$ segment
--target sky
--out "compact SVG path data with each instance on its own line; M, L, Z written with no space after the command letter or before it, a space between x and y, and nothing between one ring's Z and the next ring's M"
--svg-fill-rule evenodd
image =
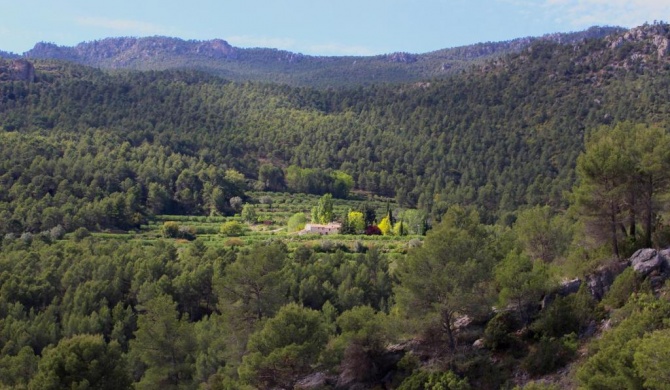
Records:
M579 31L595 25L630 27L670 19L670 0L272 0L114 0L32 0L28 2L0 0L0 50L21 54L30 49L38 42L49 42L66 46L109 37L129 36L138 37L159 35L198 40L223 39L238 47L271 47L311 55L372 55L396 52L424 53L436 50L489 41L500 41L529 36L539 36L549 33Z

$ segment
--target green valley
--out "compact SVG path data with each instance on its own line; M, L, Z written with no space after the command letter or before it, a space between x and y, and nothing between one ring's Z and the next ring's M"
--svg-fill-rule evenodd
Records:
M665 389L669 370L670 252L670 25L656 22L628 30L607 28L413 55L405 53L362 58L306 57L270 49L235 49L223 41L198 42L159 37L106 39L68 48L42 43L24 57L0 53L0 388L33 389L293 389L622 389Z

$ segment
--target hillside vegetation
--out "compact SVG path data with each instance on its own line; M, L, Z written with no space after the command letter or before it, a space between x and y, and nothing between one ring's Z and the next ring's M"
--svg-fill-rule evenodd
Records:
M451 76L415 82L332 89L227 80L198 70L105 71L61 60L0 59L0 387L21 389L100 388L238 389L347 388L446 389L665 388L670 359L667 318L670 310L670 230L667 202L670 191L670 25L656 23L609 36L563 43L544 39ZM316 223L341 222L340 235L297 234L309 219Z
M541 41L519 53L464 74L427 83L330 91L251 83L231 83L196 72L152 72L113 74L56 62L36 62L37 81L33 83L13 82L3 83L0 125L8 132L81 140L102 131L109 147L127 142L129 150L161 148L224 169L235 169L250 179L257 179L261 164L271 163L287 172L288 166L342 171L352 176L355 188L397 198L402 205L424 208L438 218L449 204L477 205L486 221L496 221L525 204L549 204L559 209L566 205L563 195L574 184L574 163L582 147L586 130L627 120L661 125L668 117L668 53L660 50L655 37L667 39L666 25L647 26L645 36L591 40L573 46ZM2 145L13 154L23 149L15 144L26 138L16 137ZM137 173L117 176L107 188L114 189L126 178L135 180ZM5 156L4 163L17 168L28 161L18 155L19 163ZM141 197L146 197L151 180L143 179ZM58 141L56 156L63 156L65 144ZM7 191L21 172L15 172L11 181L4 181ZM166 191L175 192L175 186L165 182Z

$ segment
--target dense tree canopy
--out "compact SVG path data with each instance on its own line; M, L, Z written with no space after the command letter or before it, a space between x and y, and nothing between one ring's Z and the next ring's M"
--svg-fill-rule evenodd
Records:
M511 388L527 377L551 374L575 361L574 379L586 388L656 387L663 383L667 369L667 270L660 265L647 276L624 270L602 298L601 284L627 264L609 261L646 245L667 246L669 228L663 218L668 188L670 76L664 58L636 61L640 43L594 40L568 45L540 41L522 52L446 79L417 84L320 90L254 83L232 83L191 71L112 73L55 62L38 62L34 83L0 80L0 388L98 387L175 388L289 388L304 380L330 387L391 388ZM306 192L323 196L314 211L315 223L343 218L349 234L384 232L386 236L364 237L287 235L271 230L261 241L251 235L267 227L246 225L271 214L273 193L253 200L248 189L293 192ZM377 212L379 196L395 196L401 206L419 206L414 210ZM286 211L293 231L306 221L307 207ZM213 220L214 228L182 226L192 214ZM599 274L557 285L591 266L602 266ZM153 236L135 233L151 224ZM654 28L670 37L670 30L655 24Z

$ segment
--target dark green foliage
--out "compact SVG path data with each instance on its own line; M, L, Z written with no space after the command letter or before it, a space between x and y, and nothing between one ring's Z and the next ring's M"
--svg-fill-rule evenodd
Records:
M46 349L43 353L36 376L30 381L29 389L42 389L89 388L105 390L113 390L130 389L132 381L129 375L118 343L107 344L101 335L80 335L61 340L55 347Z
M242 364L239 369L240 379L260 388L293 388L297 380L311 371L313 365L321 350L325 346L328 336L324 320L319 312L293 304L288 304L280 309L276 316L267 321L261 329L250 337L248 349L249 354L245 356Z
M279 242L275 242L265 245L257 245L249 250L239 253L236 260L225 268L225 273L218 283L221 311L242 326L247 327L267 318L272 317L282 305L288 301L285 295L286 287L286 281L282 274L287 255L285 245Z
M399 198L406 205L417 205L438 220L450 204L476 204L487 223L514 211L519 205L549 204L557 209L567 204L561 193L572 188L575 176L573 168L582 146L584 130L625 120L659 123L667 118L667 70L657 65L641 73L605 69L612 59L603 40L567 45L538 41L527 54L512 55L482 71L475 70L418 87L379 86L344 90L318 90L252 83L228 83L195 72L131 72L110 75L83 67L36 62L38 81L31 84L1 83L0 126L12 130L3 134L3 140L1 194L11 194L11 199L30 197L40 200L70 187L74 199L90 198L113 214L99 215L90 210L75 213L75 223L100 223L119 228L133 228L155 212L190 213L231 212L213 193L222 194L227 199L240 195L239 186L212 168L235 169L251 180L263 175L263 183L281 189L281 167L289 167L283 174L289 189L345 196L350 187ZM34 232L41 231L43 210L52 205L47 203L16 212L12 206L5 233L16 223ZM52 211L55 218L73 214L58 203ZM139 190L140 203L125 201ZM74 172L58 169L60 160ZM46 161L31 165L37 154ZM21 150L31 151L30 158L23 158Z
M321 195L329 193L336 198L346 199L354 184L351 176L343 172L338 171L324 170L317 168L300 168L294 165L288 167L286 177L287 183L289 191Z
M428 234L423 245L409 253L408 257L398 264L397 275L400 283L395 288L396 299L402 312L414 317L431 319L426 323L437 322L447 338L449 346L452 350L456 347L456 340L454 336L454 323L457 315L476 314L490 298L487 293L484 282L489 279L492 266L499 258L494 245L486 245L493 242L493 235L480 224L478 212L455 206L449 209L442 222Z
M586 140L585 151L578 157L576 170L581 183L572 192L573 203L596 239L602 243L608 243L614 256L627 257L640 247L651 247L655 227L654 222L658 213L658 198L667 193L670 185L670 136L664 128L628 122L622 122L611 128L607 127L600 128L590 134Z
M130 347L135 355L146 367L138 386L140 388L150 388L157 383L161 383L170 388L177 388L191 382L193 374L192 366L196 344L192 329L192 325L188 323L186 318L178 318L179 314L176 309L176 304L168 295L161 295L146 302L143 306L145 310L139 315L134 339L130 343Z
M348 310L361 305L367 305L378 311L385 311L389 310L388 303L392 298L392 280L389 274L389 259L376 248L372 247L367 252L354 255L346 255L340 249L331 254L315 254L308 258L305 257L313 253L305 248L295 251L296 263L291 268L290 273L294 275L291 284L291 292L293 297L307 307L319 310L327 300L341 312Z
M462 354L456 355L454 361L451 365L453 366L453 371L461 377L467 379L472 388L481 389L501 389L509 377L505 370L506 363L503 361L499 363L494 363L491 356L487 353L480 351L473 351L469 350Z
M5 354L0 359L0 385L12 388L26 388L30 379L34 376L38 369L38 365L39 357L35 355L32 348L25 346L15 355Z
M568 249L573 220L553 214L568 204L562 193L572 187L584 133L603 124L605 147L605 158L580 159L580 176L603 161L614 163L612 195L618 247L622 253L649 239L648 216L659 226L666 174L663 130L631 123L666 123L669 85L664 59L646 62L640 69L628 57L641 48L633 41L616 50L606 41L590 41L567 46L541 41L525 52L451 78L415 85L319 90L253 83L229 83L194 72L103 73L95 69L38 61L36 82L0 81L0 370L0 387L45 387L51 360L77 362L77 374L96 374L75 358L63 358L73 339L115 359L122 352L135 388L179 388L292 387L296 381L316 371L351 377L372 388L394 370L403 352L417 357L402 363L397 381L410 374L406 388L505 388L527 350L522 366L533 375L551 374L574 357L577 334L585 344L605 308L622 307L610 313L612 328L592 347L578 376L586 388L658 387L667 368L667 340L667 302L642 294L630 270L616 280L603 306L597 306L584 287L577 294L557 299L537 315L535 309L551 272L568 273L561 260L566 256L589 265L596 256L582 241L594 232L591 223ZM378 218L411 234L423 234L431 223L436 227L423 240L377 247L360 243L351 254L341 238L287 237L286 242L258 242L256 235L235 240L235 249L210 227L198 229L198 241L164 240L145 230L157 213L208 215L219 223L255 201L243 192L248 187L328 194L314 220L330 220L348 209L338 197L356 198L359 214L346 212L348 224L372 230ZM592 218L601 211L603 202L589 196L595 184L583 178L572 198L585 196L570 216ZM485 350L473 348L498 293L501 305L521 311L518 325L503 313L490 320L484 332ZM166 224L166 237L195 238L190 219L187 224ZM272 194L277 204L289 201L304 216L298 193L285 196ZM418 205L421 211L401 213L387 202L393 195L402 205ZM640 197L632 199L631 185L651 182L657 187L641 187ZM526 337L512 334L518 326L533 320ZM266 218L269 203L260 199L256 214ZM549 205L518 212L519 205ZM185 222L190 216L157 217ZM584 155L599 149L595 140ZM465 314L474 322L462 326ZM118 229L142 234L119 234Z
M595 342L590 349L589 357L576 374L583 388L592 389L600 389L643 388L646 379L649 384L656 383L659 374L663 375L667 374L667 366L635 366L636 350L640 347L638 365L647 360L651 351L648 344L654 341L644 340L645 334L652 339L656 330L667 328L666 319L670 314L670 304L665 300L656 298L646 294L641 294L636 298L630 300L624 308L630 313L617 327L605 333L601 339ZM666 354L666 345L660 344L654 347L655 353ZM660 336L657 341L665 340Z
M431 390L435 389L448 390L468 390L472 388L465 379L458 378L452 371L439 372L417 371L404 380L398 388L400 390Z
M619 308L625 305L633 293L639 291L641 283L639 277L632 268L626 268L614 281L612 285L602 301L603 304L613 309Z
M484 334L484 343L486 347L492 350L503 350L508 348L514 343L514 337L510 334L519 328L519 322L514 313L510 311L502 311L495 316L487 323Z
M91 235L89 231L85 227L81 227L77 229L76 229L74 233L73 232L73 237L75 241L80 241L87 237Z
M258 176L258 180L263 184L263 188L272 191L282 191L286 189L286 185L283 170L279 167L269 164L264 164L260 166Z
M577 293L564 297L558 297L546 308L541 313L538 319L531 324L531 329L542 337L550 339L553 338L559 338L564 335L571 333L579 334L593 321L599 318L599 314L596 308L596 302L591 296L584 284L582 285Z
M0 155L2 159L0 166L0 212L5 220L0 225L0 234L49 231L59 225L69 232L83 226L89 230L112 229L136 229L155 213L162 212L181 213L228 212L230 208L221 200L242 194L242 190L226 179L224 171L198 158L172 152L169 147L145 144L133 146L110 131L90 131L70 133L57 131L43 137L36 134L0 134Z
M562 338L549 338L545 337L541 338L539 342L531 347L529 354L523 359L522 366L531 376L539 376L551 373L564 366L574 358L576 352L577 342L574 334L571 336L566 336Z
M178 222L172 221L166 221L161 228L161 235L165 238L179 238L189 240L194 240L196 237L195 229L191 226L181 226Z
M369 306L357 306L342 313L336 320L338 335L332 338L327 347L322 351L320 360L327 368L334 368L338 367L340 371L345 372L347 377L360 382L370 383L381 379L380 368L385 365L384 358L385 348L390 338L387 326L389 318L386 314L376 311Z
M525 325L529 323L531 314L535 311L538 304L543 294L547 292L550 286L549 275L546 265L540 260L532 261L528 256L513 249L496 267L494 278L499 290L499 301L502 307L512 306L515 310L519 312Z

